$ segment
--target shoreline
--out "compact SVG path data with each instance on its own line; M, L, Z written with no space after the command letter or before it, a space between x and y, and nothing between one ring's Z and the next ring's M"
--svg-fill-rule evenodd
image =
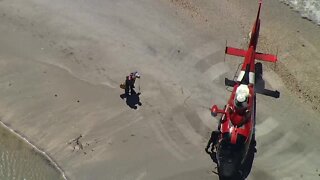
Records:
M243 45L245 35L252 22L245 19L256 13L256 3L237 9L237 3L246 2L213 1L220 6L206 5L204 1L191 3L187 0L183 0L181 4L186 11L176 8L180 2L172 5L170 1L160 2L108 2L97 0L89 3L85 2L76 3L61 1L54 2L18 3L8 7L7 12L9 28L1 31L8 38L2 41L0 52L8 55L0 59L3 68L0 78L0 90L1 114L5 114L1 122L5 128L20 137L42 155L54 163L65 179L94 179L99 180L109 176L121 179L131 178L142 179L170 179L187 177L191 179L215 179L214 175L208 173L212 165L203 150L208 134L215 125L208 110L198 107L206 107L210 100L224 104L227 97L222 78L234 73L232 67L239 61L222 62L225 39L232 39L230 46ZM272 168L265 166L263 162L278 161L279 167L286 162L278 151L288 152L296 156L318 146L303 140L309 135L304 133L305 129L295 129L299 127L310 128L306 123L311 124L313 115L306 115L301 118L300 110L295 107L290 93L284 93L284 98L276 101L261 97L259 112L259 129L261 133L258 145L269 151L261 150L251 176L259 178L264 173L275 179L298 176L300 169L291 176L284 173L268 173ZM118 97L121 92L117 83L122 82L126 73L135 70L142 72L143 88L141 99L143 106L134 111L126 105L126 101ZM269 34L267 40L262 37L262 49L266 53L272 53L273 49L268 49L270 45L276 46L274 39L288 39L292 36L282 36L278 31L282 26L270 15L263 14L262 20L263 33ZM72 152L66 141L80 134L84 135L81 142L86 145L83 151ZM286 143L273 150L272 148L277 142L274 137ZM290 142L297 143L300 148L292 153ZM317 163L306 163L305 168L311 171ZM233 15L224 19L217 15L222 12L226 15ZM270 78L267 83L283 86ZM299 163L305 163L309 157L298 159ZM286 126L288 134L283 135L282 126ZM200 3L199 9L191 7L194 3ZM301 133L301 137L291 136L293 132ZM311 139L319 137L317 131L312 131L315 135ZM245 15L240 21L231 17L239 17ZM276 124L270 132L269 124ZM288 171L295 170L293 166L288 166ZM255 11L247 13L247 8ZM47 64L57 64L58 68ZM303 104L297 106L306 109ZM66 69L73 73L65 73ZM307 118L303 122L298 119ZM268 39L270 34L275 36ZM131 11L125 11L130 7Z
M40 155L41 155L43 159L47 160L50 162L50 166L52 166L60 173L64 180L69 180L66 175L64 171L63 170L49 154L35 145L30 141L23 135L12 128L1 120L0 121L0 125L13 135L20 139L36 152Z
M315 22L317 21L311 19L311 18L307 16L303 16L302 11L301 13L298 9L294 9L297 7L294 7L291 3L283 1L280 1L281 3L286 5L287 6L292 10L298 13L299 13L299 14L302 18L307 20L313 22L315 25L320 26L320 22L318 19L319 22Z

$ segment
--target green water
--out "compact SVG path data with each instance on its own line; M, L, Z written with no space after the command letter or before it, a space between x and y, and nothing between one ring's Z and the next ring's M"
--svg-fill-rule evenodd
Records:
M25 142L6 129L0 124L0 180L62 180L64 179L61 174L54 166L50 161L41 154L36 151Z

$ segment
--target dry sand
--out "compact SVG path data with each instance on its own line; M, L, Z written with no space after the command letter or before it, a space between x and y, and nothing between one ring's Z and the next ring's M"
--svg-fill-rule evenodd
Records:
M229 93L223 85L223 77L232 77L240 61L228 56L226 62L223 61L225 40L232 46L245 47L246 37L256 16L257 4L255 0L226 1L166 0L155 1L145 0L111 0L107 1L95 0L86 1L44 0L12 0L0 2L0 34L0 112L2 121L28 138L37 146L46 151L63 169L69 178L78 180L133 179L219 179L212 171L215 167L203 150L211 130L216 126L216 121L211 117L208 109L214 102L222 106L225 102ZM275 0L265 1L262 11L261 38L259 50L271 53L279 52L280 62L276 69L272 65L263 73L269 87L281 90L281 99L258 96L257 115L257 153L251 174L248 179L266 179L270 180L287 179L319 179L320 162L317 155L320 153L318 112L313 111L311 107L317 107L315 95L319 86L319 76L315 76L318 71L319 28ZM138 70L142 75L140 100L142 105L132 110L119 96L122 92L118 87L128 72ZM80 139L83 149L68 143L82 134Z

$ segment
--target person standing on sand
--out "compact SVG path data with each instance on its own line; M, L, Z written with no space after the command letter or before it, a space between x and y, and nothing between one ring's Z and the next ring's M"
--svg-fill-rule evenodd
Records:
M140 78L140 73L139 75L138 71L137 71L130 73L127 77L126 75L125 88L125 95L128 96L129 96L129 90L131 95L133 94L137 94L136 93L134 90L135 86L134 86L136 78Z

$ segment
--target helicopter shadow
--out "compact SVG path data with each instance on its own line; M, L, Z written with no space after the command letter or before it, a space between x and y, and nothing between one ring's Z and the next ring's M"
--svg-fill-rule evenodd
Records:
M265 88L265 84L266 84L264 79L263 78L263 72L262 63L259 62L255 64L255 89L256 93L268 96L275 98L279 98L280 96L280 92L276 90L270 90Z

